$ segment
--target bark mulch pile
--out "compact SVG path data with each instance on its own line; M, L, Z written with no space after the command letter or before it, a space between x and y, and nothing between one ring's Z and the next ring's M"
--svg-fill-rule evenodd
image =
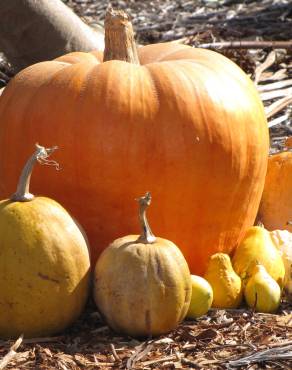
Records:
M278 315L257 313L247 309L229 310L218 310L212 309L208 314L194 321L186 321L170 334L153 339L138 340L121 336L111 331L103 322L93 306L89 307L80 320L67 332L60 336L46 338L20 339L14 343L6 341L0 342L0 355L4 356L0 362L0 370L8 362L8 369L58 369L62 370L89 369L214 369L292 369L292 307L284 302Z
M292 305L284 302L276 315L257 313L243 307L238 310L212 310L205 316L195 321L186 321L170 334L153 339L149 338L138 340L117 335L109 329L101 319L93 304L89 304L81 319L68 331L57 337L28 339L19 338L16 342L8 341L0 341L0 369L103 369L292 369ZM292 135L292 0L233 1L229 0L207 0L203 1L175 0L127 1L111 1L111 5L124 9L131 15L139 44L144 44L165 41L174 41L214 49L230 58L242 67L251 77L255 83L263 101L269 122L271 141L271 152L282 150L285 138ZM89 0L62 0L68 5L90 25L102 24L108 2ZM13 75L12 69L3 62L0 67L0 85L4 87Z

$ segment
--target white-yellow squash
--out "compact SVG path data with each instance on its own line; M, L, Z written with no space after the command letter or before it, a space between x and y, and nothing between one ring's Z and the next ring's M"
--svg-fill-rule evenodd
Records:
M281 290L278 284L267 272L264 266L260 265L256 265L253 270L252 274L247 283L245 287L244 292L245 299L249 307L254 309L259 312L268 313L274 313L278 308L280 304L281 298Z
M146 218L146 209L152 200L148 192L146 196L139 198L139 213L142 235L129 235L115 240L101 255L96 264L94 282L94 298L99 310L108 323L115 331L136 337L153 336L169 332L177 326L185 317L189 307L191 296L191 275L186 261L181 252L171 241L153 236Z
M276 280L281 287L283 284L285 270L281 255L274 245L269 232L264 227L258 226L254 226L249 228L242 241L235 251L232 261L233 267L235 271L241 278L244 284L251 275L254 268L257 264L263 265L272 278Z
M187 314L187 318L194 319L201 316L206 314L210 308L212 304L213 298L213 291L211 286L206 279L196 275L191 275L192 285L192 294L189 309Z
M242 300L242 286L240 277L234 272L229 255L222 253L217 253L212 255L209 261L206 273L205 272L204 278L208 281L212 288L213 292L213 301L212 306L218 308L237 308L241 304Z
M292 303L292 233L287 230L273 230L270 234L274 244L280 253L284 264L285 269L285 273L284 282L283 286L286 297Z
M16 337L23 333L25 337L38 337L56 334L64 329L78 318L87 300L88 292L90 264L87 244L82 234L74 221L62 206L53 200L45 197L35 197L29 193L29 181L33 166L36 161L45 162L48 156L52 150L37 146L37 150L24 167L17 191L12 198L0 202L0 338L11 338Z

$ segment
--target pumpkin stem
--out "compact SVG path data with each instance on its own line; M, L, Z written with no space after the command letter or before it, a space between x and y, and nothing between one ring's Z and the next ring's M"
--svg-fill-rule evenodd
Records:
M151 196L150 192L147 192L144 196L137 199L139 203L139 216L142 232L139 238L138 237L138 242L149 244L156 242L156 238L153 234L148 223L146 215L146 210L150 204L151 202Z
M136 47L132 25L127 14L121 10L115 10L111 7L108 7L105 18L105 45L104 56L103 61L118 60L124 61L135 64L140 64Z
M60 169L58 163L52 160L47 159L50 155L52 153L58 148L55 146L51 148L46 148L36 143L36 151L29 159L26 163L23 169L18 183L17 190L11 197L11 201L18 201L22 202L31 201L35 196L29 192L30 180L33 168L35 163L39 162L40 164L53 165L58 169Z

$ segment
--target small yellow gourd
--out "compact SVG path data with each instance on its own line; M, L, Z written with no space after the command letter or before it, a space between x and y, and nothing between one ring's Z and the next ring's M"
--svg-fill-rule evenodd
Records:
M241 304L242 298L242 286L240 277L234 272L231 262L230 258L227 254L221 253L216 253L210 258L206 273L204 277L210 284L212 288L213 292L213 301L212 306L218 308L237 308Z
M190 305L187 315L187 318L194 319L201 316L206 314L210 308L212 304L213 298L213 291L211 286L206 279L196 275L191 275L192 285L192 293Z
M285 273L284 282L283 286L286 297L292 303L292 233L287 230L275 230L270 233L271 237L274 244L280 253L284 264L285 269Z
M281 255L274 245L269 232L263 226L254 226L249 228L242 241L235 251L232 261L235 272L239 275L245 284L248 279L251 275L255 266L259 264L263 265L272 278L276 280L281 287L283 284L285 270Z
M264 266L260 265L255 265L251 278L248 281L244 290L245 299L249 307L254 309L259 312L267 313L271 313L275 312L278 308L280 304L281 298L281 290L277 282L269 275Z

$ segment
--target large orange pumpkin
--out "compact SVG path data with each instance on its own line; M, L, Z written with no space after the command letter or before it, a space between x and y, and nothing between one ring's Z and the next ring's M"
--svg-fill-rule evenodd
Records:
M276 230L274 229L288 230L292 233L292 198L291 194L292 190L292 152L286 151L269 156L268 167L264 189L259 211L258 219L261 221L268 230Z
M158 234L175 242L182 250L194 274L202 274L210 255L218 251L228 253L233 249L254 221L263 189L267 163L268 143L268 129L262 104L252 82L238 66L218 53L173 43L149 45L135 50L131 25L122 13L112 11L107 14L105 63L100 53L75 53L31 66L19 73L10 83L0 99L0 197L6 196L14 189L19 171L33 144L38 140L48 146L56 143L61 149L56 158L63 168L58 177L46 172L45 184L41 174L35 177L33 192L43 191L63 204L84 227L89 237L93 261L111 240L138 229L134 206L129 210L131 199L148 190L152 192L155 202L150 214Z

